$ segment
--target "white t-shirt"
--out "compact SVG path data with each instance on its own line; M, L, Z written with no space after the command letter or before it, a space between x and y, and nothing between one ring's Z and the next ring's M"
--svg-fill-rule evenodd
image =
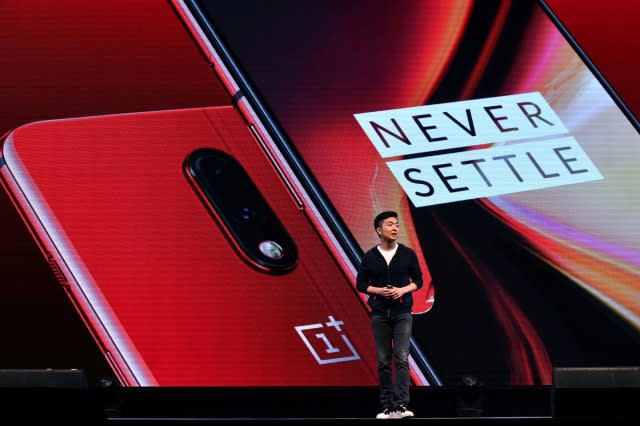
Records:
M390 250L386 250L382 249L380 245L376 246L385 259L388 265L389 265L391 260L395 254L397 250L399 244L395 244L394 248Z

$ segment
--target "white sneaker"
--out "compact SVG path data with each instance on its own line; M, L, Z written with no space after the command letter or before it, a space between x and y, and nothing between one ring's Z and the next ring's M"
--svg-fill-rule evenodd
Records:
M397 418L399 419L403 418L412 417L414 416L414 413L408 409L405 405L401 405L395 409L392 414L393 418Z
M390 419L395 418L394 416L396 412L388 408L385 408L383 411L378 414L377 413L376 419Z

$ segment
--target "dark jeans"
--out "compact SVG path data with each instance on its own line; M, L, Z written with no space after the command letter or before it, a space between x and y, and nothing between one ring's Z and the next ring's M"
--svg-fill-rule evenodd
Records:
M405 313L387 317L387 316L375 313L372 316L373 331L376 344L379 382L380 386L380 402L383 409L387 408L392 409L402 404L408 405L410 397L409 392L410 378L408 361L413 318L411 313ZM395 384L392 369L392 353L395 367Z

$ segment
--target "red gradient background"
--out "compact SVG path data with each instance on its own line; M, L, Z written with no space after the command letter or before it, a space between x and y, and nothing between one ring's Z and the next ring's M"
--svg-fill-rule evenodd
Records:
M0 2L0 135L28 122L59 118L228 104L224 93L168 2L147 0L105 2L28 0L21 2ZM0 368L85 368L90 380L109 373L109 369L31 238L4 192L0 190L0 328L3 338L0 354ZM640 46L633 0L549 0L548 3L612 86L636 115L640 114L640 92L636 87Z

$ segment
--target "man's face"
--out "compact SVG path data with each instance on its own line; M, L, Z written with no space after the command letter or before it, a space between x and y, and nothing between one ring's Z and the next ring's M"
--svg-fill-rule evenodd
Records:
M383 220L381 225L378 229L379 234L382 239L389 241L396 241L398 237L399 231L399 222L397 218L391 217Z

